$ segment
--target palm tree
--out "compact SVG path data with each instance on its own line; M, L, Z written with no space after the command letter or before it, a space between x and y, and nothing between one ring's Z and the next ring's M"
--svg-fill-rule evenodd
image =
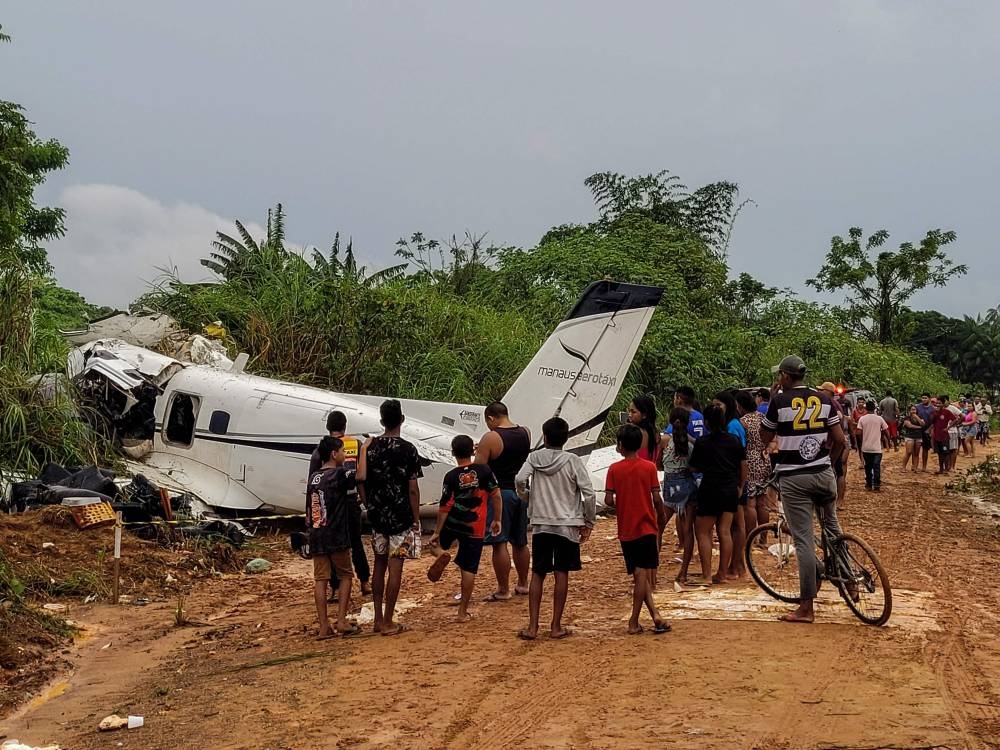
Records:
M285 248L284 217L282 204L278 203L275 208L268 210L266 237L256 242L241 221L236 219L235 223L240 240L222 232L216 232L216 239L212 243L213 251L209 258L201 259L200 263L214 272L227 281L238 281L247 282L255 280L268 271L280 271L293 255Z
M340 256L341 244L339 231L335 237L328 257L317 249L313 250L312 255L314 274L318 279L326 281L346 281L369 288L373 288L399 278L403 275L407 266L403 264L392 266L367 274L367 267L358 265L353 250L353 239L348 240L343 260Z

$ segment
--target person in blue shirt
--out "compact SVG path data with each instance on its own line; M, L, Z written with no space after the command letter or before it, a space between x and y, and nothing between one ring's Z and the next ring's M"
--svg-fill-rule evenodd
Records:
M755 395L755 400L757 404L756 410L760 413L766 415L769 406L770 396L770 390L766 388L760 388Z
M679 386L674 392L674 406L689 411L689 418L687 431L692 440L696 440L706 434L703 414L696 407L694 390L689 386ZM664 434L672 434L672 425L668 424L664 430Z
M745 449L747 442L747 438L745 429L740 421L735 399L731 391L721 391L713 398L713 403L716 403L725 410L726 426L728 432L739 438Z

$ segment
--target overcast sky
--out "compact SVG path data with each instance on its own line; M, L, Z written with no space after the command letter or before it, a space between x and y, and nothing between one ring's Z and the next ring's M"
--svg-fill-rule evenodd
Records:
M352 236L363 263L388 265L396 238L420 229L431 237L486 231L493 242L531 247L551 225L592 219L594 209L583 179L603 169L633 174L669 169L693 187L721 179L734 180L755 204L740 216L730 250L731 267L814 297L802 283L819 269L831 236L854 226L889 229L893 246L937 227L959 232L949 255L971 267L968 277L916 297L913 306L971 315L1000 303L995 233L1000 167L1000 2L512 2L368 2L211 0L59 2L5 4L0 21L15 42L0 47L0 97L24 104L40 135L60 139L71 151L70 167L50 178L38 197L68 210L68 235L49 247L58 279L98 303L127 305L164 266L176 266L187 281L207 278L199 264L216 229L228 229L233 218L263 224L269 205L284 203L290 242L327 246L336 231Z

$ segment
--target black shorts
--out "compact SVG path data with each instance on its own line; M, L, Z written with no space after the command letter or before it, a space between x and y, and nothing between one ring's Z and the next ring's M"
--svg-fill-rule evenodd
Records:
M833 470L835 475L838 479L845 476L845 457L841 456L838 460L832 463Z
M739 505L739 499L735 491L728 493L721 493L700 489L697 499L696 516L703 517L712 517L719 518L724 513L735 513Z
M646 535L636 539L620 542L627 572L631 575L637 569L657 569L659 564L658 543L656 535Z
M568 539L558 534L537 532L532 535L531 543L532 547L532 568L533 572L543 576L554 571L563 572L580 571L582 567L580 552L580 544L572 542Z
M932 440L930 434L923 432L921 439L921 445L923 450L930 450L932 444Z
M439 543L442 550L449 550L456 540L458 544L458 551L454 558L454 562L460 570L474 574L478 573L484 544L483 539L475 539L454 533L448 529L443 529L439 538Z

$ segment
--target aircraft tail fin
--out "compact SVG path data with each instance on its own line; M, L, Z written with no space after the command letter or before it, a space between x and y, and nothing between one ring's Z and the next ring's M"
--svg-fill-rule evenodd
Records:
M646 329L663 293L662 288L600 280L589 286L569 314L548 338L502 399L507 406L514 421L530 428L534 447L542 446L541 423L553 416L560 416L570 424L570 438L565 449L584 454L597 440Z

